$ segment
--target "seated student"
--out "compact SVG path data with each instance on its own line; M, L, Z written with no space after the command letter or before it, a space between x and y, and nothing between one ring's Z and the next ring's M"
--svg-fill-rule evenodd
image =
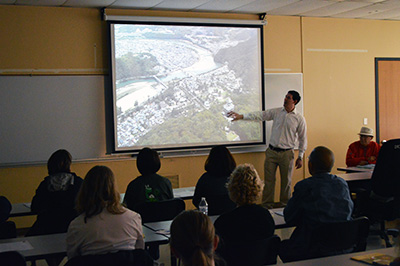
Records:
M123 207L120 203L120 196L116 189L115 178L113 173L107 166L95 166L87 173L77 199L77 209L80 215L72 221L68 229L67 236L67 254L69 259L79 256L101 254L125 250L144 249L144 242L140 215Z
M273 235L275 226L273 218L268 210L256 204L260 200L264 186L264 185L257 172L252 164L244 164L238 166L231 175L227 186L231 200L237 204L237 208L218 217L214 224L218 235L221 239L222 244L227 241L235 242L244 241L248 241L265 239Z
M48 174L49 174L40 184L36 191L36 193L32 200L31 207L32 212L37 213L37 220L27 233L27 236L60 233L66 232L70 223L77 215L75 208L76 198L83 180L75 174L71 172L70 168L72 160L71 154L67 151L62 149L53 153L47 162Z
M124 203L130 210L135 210L135 205L145 202L160 201L171 199L173 198L173 194L171 182L166 178L159 175L157 173L161 166L160 159L157 152L149 148L143 148L139 153L137 157L137 167L141 175L129 183L124 198Z
M353 209L353 205L347 183L341 178L335 175L329 174L334 164L334 156L331 150L322 146L318 146L312 151L309 157L308 167L309 171L312 176L297 183L295 186L293 195L284 210L284 217L287 224L292 225L296 227L289 240L282 241L279 255L283 262L303 259L308 258L308 251L312 248L312 244L310 240L313 228L321 222L330 222L351 220L351 216Z
M190 211L185 211L178 215L172 222L170 230L171 237L170 238L170 247L173 254L179 259L181 259L183 266L206 266L223 265L223 261L219 260L216 256L214 252L218 245L219 239L215 233L215 229L209 217L198 211L194 210L188 210Z
M12 207L11 203L9 201L6 197L2 196L0 196L0 223L2 223L8 220Z
M228 149L224 146L214 146L211 150L207 159L205 163L205 168L206 172L201 176L196 185L194 194L192 202L198 208L199 203L202 197L205 197L207 201L207 199L215 197L219 197L222 199L225 195L227 199L229 199L228 190L227 192L226 184L230 175L235 168L236 167L236 163L232 155Z
M346 157L346 164L348 167L371 164L376 164L376 161L380 148L379 144L373 141L372 142L373 136L373 129L366 127L362 127L359 134L360 140L352 143L349 146Z

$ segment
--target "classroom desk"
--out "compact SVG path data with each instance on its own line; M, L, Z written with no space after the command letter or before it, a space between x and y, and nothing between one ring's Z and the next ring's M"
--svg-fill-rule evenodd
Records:
M173 194L175 198L182 198L183 200L192 199L194 195L194 193L195 187L184 187L182 188L177 188L173 189Z
M61 234L34 236L0 240L0 252L3 252L11 250L16 250L22 254L28 262L29 261L41 259L44 259L49 256L56 255L61 255L66 256L66 232ZM143 226L143 231L145 243L146 246L152 245L156 245L167 244L169 241L169 239L163 235L157 234L153 231Z
M367 181L371 179L372 173L373 172L369 172L366 171L362 172L356 172L350 173L338 174L336 175L342 178L346 181L348 182L359 181Z
M164 221L148 223L145 223L144 226L152 230L157 233L163 234L169 238L169 234L170 226L172 222L171 220L167 220L169 221ZM276 229L291 227L286 225L283 215L283 208L277 208L275 209L271 209L269 210L274 220ZM214 223L215 221L219 216L217 215L213 215L215 216L209 216L212 222Z
M347 173L366 172L373 172L374 168L368 168L352 167L338 167L337 170L341 171L345 171Z
M358 261L351 260L351 257L375 253L380 253L393 256L394 257L398 256L396 251L394 247L390 248L386 248L366 251L362 252L339 255L333 256L314 259L300 261L282 264L288 266L322 266L320 265L329 266L337 266L341 265L352 266L358 266L369 265Z
M10 217L15 217L24 216L35 215L35 214L31 212L31 208L30 207L31 203L15 203L17 204L12 204L12 209L10 213Z
M34 215L36 214L32 213L30 207L31 203L14 203L16 204L12 204L12 209L10 215L10 217L16 217ZM177 188L173 189L173 193L175 198L181 198L185 200L193 198L195 187L185 187L183 188ZM121 201L122 203L125 193L121 193Z

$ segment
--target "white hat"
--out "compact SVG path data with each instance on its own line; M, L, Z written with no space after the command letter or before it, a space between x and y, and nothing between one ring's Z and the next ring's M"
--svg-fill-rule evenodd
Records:
M373 134L373 129L366 127L362 127L360 131L359 135L367 136L371 136L371 137L375 136Z

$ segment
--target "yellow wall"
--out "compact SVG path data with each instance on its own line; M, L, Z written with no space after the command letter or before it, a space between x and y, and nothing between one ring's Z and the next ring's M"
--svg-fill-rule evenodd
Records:
M336 166L343 166L346 150L349 143L357 139L357 133L362 125L363 117L368 118L368 126L375 128L374 63L374 57L400 57L400 22L345 19L307 18L275 16L268 16L268 24L265 28L265 72L288 72L304 74L304 111L307 122L309 147L305 156L317 145L324 145L332 149L336 156ZM0 25L0 58L0 69L21 68L93 68L93 43L97 44L97 67L107 69L106 34L105 23L100 20L100 11L95 9L0 6L0 14L7 25ZM6 196L14 203L30 201L38 184L46 175L45 165L7 168L0 168L0 194ZM193 186L203 171L205 156L196 157L168 158L162 159L161 175L178 174L180 178L180 187ZM138 175L134 160L90 163L74 163L71 169L83 177L94 164L103 164L109 166L115 172L119 186L120 192L124 192L128 182ZM237 163L251 162L263 178L263 153L234 154ZM295 171L293 184L308 176L307 167ZM18 227L26 227L32 224L34 217L28 218L15 218ZM349 49L362 51L356 52L310 51L309 49ZM231 15L213 13L210 17L232 18ZM157 12L157 15L166 16L179 13L173 12ZM138 11L139 15L155 15L155 12ZM184 15L199 16L196 12ZM243 19L253 18L244 16Z

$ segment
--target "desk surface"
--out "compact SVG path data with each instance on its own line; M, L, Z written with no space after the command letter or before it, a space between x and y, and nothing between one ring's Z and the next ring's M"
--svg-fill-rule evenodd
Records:
M36 215L32 213L30 207L31 204L29 203L15 203L17 204L12 204L12 211L11 209L10 217L27 216L32 215Z
M368 172L364 171L365 172L358 172L350 173L338 174L336 175L342 178L346 181L348 182L355 181L366 180L370 180L372 175L372 172Z
M340 265L353 266L358 266L369 265L358 261L351 260L351 257L375 253L379 253L389 255L396 257L398 256L396 251L394 247L390 248L386 248L366 251L362 252L345 254L315 259L306 260L288 263L283 264L286 266L321 266L319 265L328 266L336 266Z
M16 250L22 254L27 261L45 258L50 255L61 255L66 256L66 233L60 234L34 236L0 240L0 252L11 250ZM144 238L146 246L155 244L157 245L166 244L170 241L168 238L153 231L148 228L143 226L143 230Z
M12 204L12 209L9 217L27 216L36 214L32 213L30 207L31 203L14 203L16 204ZM195 187L185 187L183 188L179 188L173 189L173 193L175 198L181 198L185 200L193 198ZM121 203L125 194L126 193L121 193Z
M337 170L342 171L344 171L348 173L363 172L373 172L374 168L368 168L352 167L338 167Z
M185 187L181 188L177 188L173 189L173 194L175 198L181 198L185 200L193 198L194 194L195 187Z
M145 223L144 226L156 232L169 232L172 221L170 220L168 221L164 221L148 223ZM283 208L275 208L277 209L273 209L269 210L274 220L276 229L288 227L285 222L283 215ZM217 215L213 216L209 216L212 222L213 222L214 224L215 220L220 216ZM168 236L168 234L165 235Z

